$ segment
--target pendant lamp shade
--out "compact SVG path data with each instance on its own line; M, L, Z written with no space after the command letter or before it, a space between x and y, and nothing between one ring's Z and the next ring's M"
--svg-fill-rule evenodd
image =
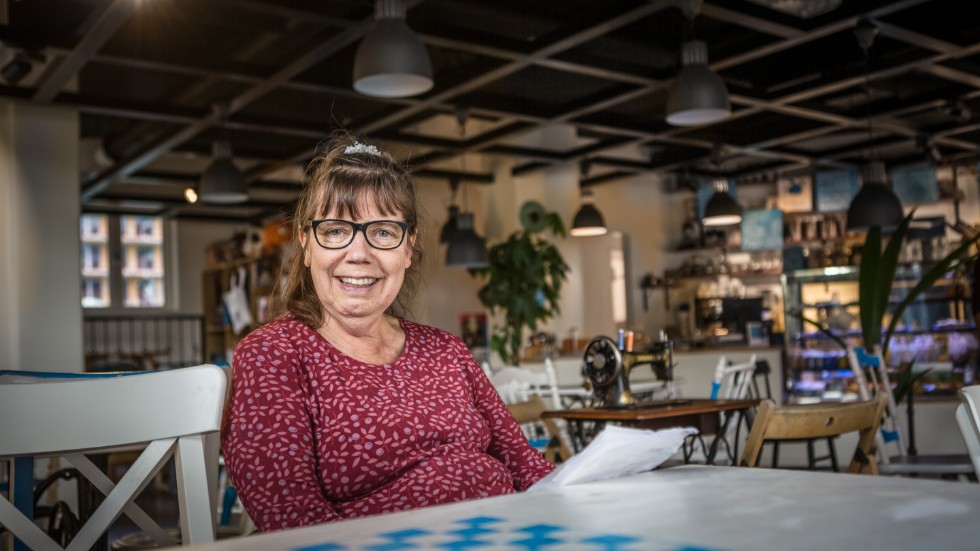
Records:
M682 69L668 93L666 123L676 126L693 126L713 123L728 118L731 114L730 102L727 87L719 76L708 68L707 45L702 41L696 40L687 42L683 45L682 58Z
M847 211L847 230L854 230L866 229L871 227L888 228L893 228L899 225L904 218L904 211L900 200L894 192L886 183L886 176L884 164L880 161L873 161L865 168L864 181L861 188L852 200Z
M572 227L569 233L573 236L579 237L604 235L608 231L602 215L594 205L594 196L592 191L587 189L582 191L582 195L581 199L582 203L580 208L574 217Z
M740 223L742 219L741 213L742 209L736 200L728 191L728 184L726 179L720 179L714 181L715 192L709 199L705 207L704 216L702 220L703 225L712 227L732 225Z
M474 231L473 224L473 214L469 212L464 212L459 214L456 220L456 229L449 241L446 257L446 265L450 267L475 268L487 267L488 263L488 255L485 240Z
M448 219L441 229L439 243L444 244L450 242L450 241L457 230L457 221L460 211L458 206L452 203L448 208Z
M381 97L408 97L426 92L433 87L433 74L429 55L420 37L405 22L405 5L403 0L375 0L375 22L358 47L354 62L353 86L356 91L365 95Z
M232 162L232 154L230 144L224 141L214 141L213 146L213 161L205 170L201 177L198 193L200 201L207 203L222 204L233 204L248 201L247 184L244 176Z

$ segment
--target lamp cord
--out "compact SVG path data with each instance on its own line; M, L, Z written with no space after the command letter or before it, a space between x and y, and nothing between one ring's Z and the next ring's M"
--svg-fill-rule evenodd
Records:
M869 47L864 47L865 83L867 122L869 134L870 161L874 161L876 157L875 152L873 129L873 121L871 105L872 100L872 96L870 88L870 74Z

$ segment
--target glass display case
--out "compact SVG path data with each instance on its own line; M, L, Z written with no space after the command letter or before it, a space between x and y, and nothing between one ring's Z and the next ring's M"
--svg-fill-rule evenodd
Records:
M847 360L846 352L837 340L805 319L817 322L849 345L862 345L858 301L858 268L845 266L793 271L782 276L785 310L786 348L784 401L794 403L858 399L858 390ZM927 372L916 381L914 388L916 396L955 396L960 386L973 383L977 353L977 343L967 280L962 274L951 272L922 294L905 311L884 357L889 369L896 370L912 362L913 373ZM889 300L890 312L918 282L929 267L921 264L902 265L897 270ZM882 329L887 328L891 318L886 314Z

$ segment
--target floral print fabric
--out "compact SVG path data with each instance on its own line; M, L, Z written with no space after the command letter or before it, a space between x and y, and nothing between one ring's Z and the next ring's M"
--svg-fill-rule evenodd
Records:
M229 475L252 520L265 531L522 491L553 469L530 445L461 339L443 331L400 319L407 340L402 354L393 364L371 365L350 358L331 346L323 337L288 313L244 337L235 350L232 380L233 389L223 431L223 451Z

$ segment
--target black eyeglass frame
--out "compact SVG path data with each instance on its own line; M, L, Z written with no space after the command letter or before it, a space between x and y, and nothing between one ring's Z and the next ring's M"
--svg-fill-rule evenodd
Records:
M374 220L362 223L357 223L341 219L315 219L310 221L312 232L315 240L320 247L330 250L336 250L345 248L351 245L358 232L363 234L368 245L378 250L391 250L396 249L402 245L408 232L409 225L407 222L395 220ZM327 246L320 242L316 231L318 226L325 222L338 222L346 224L350 226L354 229L349 240L344 244L340 246ZM402 230L401 238L396 245L389 247L380 247L374 244L368 236L366 231L370 225L377 223L390 223L398 225Z

